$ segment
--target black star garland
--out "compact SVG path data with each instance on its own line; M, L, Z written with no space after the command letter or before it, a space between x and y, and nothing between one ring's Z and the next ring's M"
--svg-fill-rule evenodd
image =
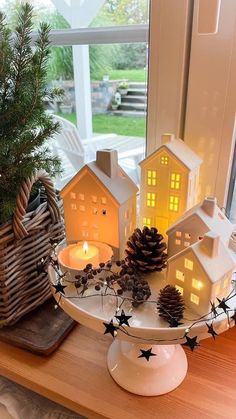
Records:
M65 291L63 290L68 286L62 285L59 281L56 285L52 285L55 289L56 290L55 294L59 293L58 292L63 294L64 295L65 295Z
M119 322L119 326L123 325L124 324L130 327L128 320L133 316L129 316L125 315L125 313L123 309L122 308L121 315L116 315L115 317Z
M200 346L198 342L195 340L197 340L197 336L196 336L192 338L188 337L190 336L185 335L186 341L186 342L181 345L186 346L190 348L193 353L193 350L198 346Z
M215 336L219 336L218 335L215 331L213 327L213 324L210 324L210 326L207 322L206 324L208 328L208 333L212 335L212 336L215 341Z
M103 321L103 325L104 325L106 329L105 328L104 334L108 334L109 332L114 338L117 334L117 329L119 328L113 325L113 320L111 320L110 323L104 323Z
M236 309L234 309L234 313L233 316L232 316L229 318L235 321L235 326L236 324Z
M211 306L211 310L212 314L216 317L218 315L215 305L215 303L210 301Z
M149 360L149 358L153 356L157 356L156 355L155 353L152 353L152 348L148 349L150 350L146 350L140 349L141 353L142 354L138 356L138 358L142 358L144 357L148 362Z
M225 300L226 301L224 297L221 301L218 297L217 299L219 303L218 308L224 309L223 310L226 314L228 309L229 311L230 307L226 304Z

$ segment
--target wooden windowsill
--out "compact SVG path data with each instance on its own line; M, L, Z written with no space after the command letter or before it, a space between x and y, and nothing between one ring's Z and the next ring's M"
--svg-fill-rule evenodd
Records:
M112 338L94 332L82 326L76 326L57 351L49 357L41 357L4 343L0 341L0 374L76 412L91 418L131 419L138 418L169 418L186 419L199 417L219 419L236 417L236 357L235 353L236 341L236 327L217 337L215 343L212 338L201 342L201 346L193 353L186 349L189 365L188 375L180 387L167 395L156 397L145 397L133 395L120 388L109 375L106 365L106 353Z

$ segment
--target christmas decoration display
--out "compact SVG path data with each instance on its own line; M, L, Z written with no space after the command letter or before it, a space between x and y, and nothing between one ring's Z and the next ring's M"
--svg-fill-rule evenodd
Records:
M7 222L13 215L16 205L16 199L22 184L36 170L44 169L51 175L60 172L60 164L58 159L52 155L45 141L59 130L59 124L54 122L52 117L45 112L44 105L45 96L52 100L57 94L61 94L60 90L47 91L47 64L50 52L49 34L50 28L46 23L42 23L38 32L38 37L35 45L31 47L31 37L33 9L28 3L22 3L19 9L13 38L10 30L7 26L4 15L0 12L0 60L1 64L0 73L0 137L1 141L0 154L0 224Z
M167 230L168 240L168 254L170 257L187 247L202 239L205 234L210 231L214 231L215 233L219 234L221 239L228 248L230 238L232 234L234 227L217 205L217 200L213 197L206 197L202 203L196 205L184 214Z
M166 244L163 240L163 236L159 234L157 229L155 227L149 228L146 225L141 231L138 227L129 238L127 243L126 254L126 259L131 266L135 267L136 270L143 272L147 272L160 271L166 267L167 254L166 253Z
M231 285L232 274L235 268L235 261L229 250L221 240L219 236L213 232L209 232L204 235L203 239L197 242L171 257L168 261L167 278L167 282L174 285L184 297L185 303L201 316L210 309L210 301L214 302L218 298L222 299L228 295Z
M70 181L61 191L62 199L63 197L67 244L80 241L99 241L110 245L113 249L115 258L119 258L123 256L127 239L133 230L136 224L136 197L137 187L121 168L118 164L118 155L116 150L102 150L97 151L96 160L85 165Z
M157 302L159 316L166 320L170 325L172 327L176 327L182 323L178 323L183 317L185 306L184 300L182 296L178 290L173 286L168 284L162 289L160 291Z
M159 148L140 163L141 169L140 206L140 225L149 227L154 226L164 235L173 222L187 210L197 203L199 171L201 160L182 140L174 138L172 134L166 134L162 136L162 144Z

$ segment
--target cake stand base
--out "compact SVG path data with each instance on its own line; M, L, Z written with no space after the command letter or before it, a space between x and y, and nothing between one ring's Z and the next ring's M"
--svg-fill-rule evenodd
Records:
M145 396L154 396L164 394L173 390L182 383L187 373L187 359L184 351L180 345L150 345L139 343L130 343L116 339L109 348L107 362L109 371L114 380L122 387L132 393ZM149 361L144 357L138 358L142 353L140 350L148 351L152 348L151 352L157 356L149 356Z

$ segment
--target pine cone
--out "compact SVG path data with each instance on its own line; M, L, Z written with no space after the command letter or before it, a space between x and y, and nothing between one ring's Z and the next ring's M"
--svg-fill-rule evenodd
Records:
M163 236L159 234L157 229L153 226L150 230L148 227L144 227L142 231L139 228L135 229L131 237L127 240L126 257L126 261L137 270L144 272L160 271L167 266L166 265L167 255L165 251L167 247L165 242L162 242Z
M172 325L174 319L177 322L183 318L183 316L185 305L184 300L180 292L174 286L170 285L166 285L162 290L161 288L158 298L157 305L160 318L161 317L167 321Z

